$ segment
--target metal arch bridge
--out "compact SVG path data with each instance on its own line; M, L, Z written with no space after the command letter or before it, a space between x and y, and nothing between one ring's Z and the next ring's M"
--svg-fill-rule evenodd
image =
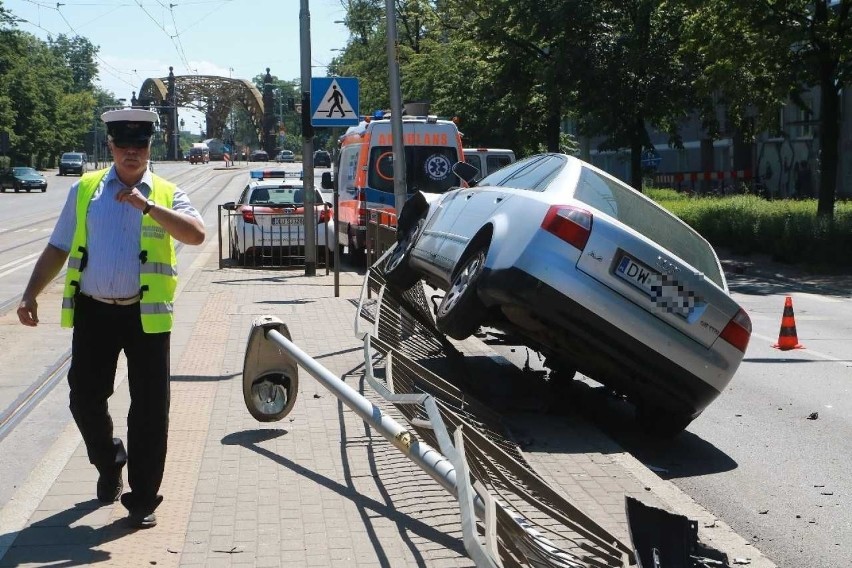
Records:
M223 138L229 113L235 108L241 108L246 112L254 127L258 142L270 153L275 143L274 131L275 119L271 111L273 104L271 87L266 88L271 82L271 77L267 68L264 93L248 80L205 75L195 75L175 76L171 66L169 76L161 78L149 78L144 81L138 96L132 99L131 106L150 108L157 111L160 116L161 132L164 145L167 149L167 159L179 159L178 144L179 127L177 117L177 108L182 107L195 109L205 115L207 136L213 138Z

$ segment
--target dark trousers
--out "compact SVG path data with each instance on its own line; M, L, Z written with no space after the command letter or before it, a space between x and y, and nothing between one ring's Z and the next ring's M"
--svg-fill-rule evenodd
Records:
M108 410L108 399L113 393L118 356L123 349L128 363L128 378L131 402L127 422L127 455L128 477L131 493L121 499L129 509L154 509L161 499L157 496L162 480L166 459L170 396L170 333L145 334L142 329L138 303L127 306L106 304L79 294L76 298L72 347L72 361L68 376L70 388L70 409L85 442L90 462L102 473L123 462L123 447L113 441L113 422Z

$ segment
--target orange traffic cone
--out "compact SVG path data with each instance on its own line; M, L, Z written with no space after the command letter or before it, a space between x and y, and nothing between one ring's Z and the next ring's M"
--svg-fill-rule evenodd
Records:
M787 296L785 302L781 325L778 342L771 347L782 350L787 350L805 348L798 341L791 296Z

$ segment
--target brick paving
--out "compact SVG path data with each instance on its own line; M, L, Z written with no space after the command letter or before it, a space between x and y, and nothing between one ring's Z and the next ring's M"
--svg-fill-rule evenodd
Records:
M363 277L353 272L340 273L341 297L334 297L333 274L306 278L301 271L218 269L216 257L209 246L182 281L173 336L172 403L168 458L162 492L166 499L157 511L158 526L136 532L124 526L126 511L118 504L103 506L93 497L97 474L87 460L81 442L0 560L0 567L62 565L189 567L297 567L301 566L390 567L472 567L463 547L457 503L443 489L307 374L300 370L298 399L291 414L278 423L257 423L245 409L240 373L251 320L260 315L276 315L287 324L295 344L391 414L396 411L380 403L363 383L363 351L352 330ZM677 510L666 481L666 499L630 470L635 466L614 443L577 417L549 425L547 417L531 414L520 423L536 430L538 439L546 443L525 448L525 457L545 480L612 533L628 542L623 502L627 493L649 504ZM128 397L126 381L121 380L110 403L118 435L124 436ZM466 353L488 356L490 349L476 339L459 344ZM773 566L752 547L752 566ZM716 542L747 547L731 533Z

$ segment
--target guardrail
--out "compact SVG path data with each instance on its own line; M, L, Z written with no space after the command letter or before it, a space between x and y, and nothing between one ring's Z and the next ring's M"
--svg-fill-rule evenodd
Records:
M218 211L219 268L234 267L279 268L296 268L305 266L305 240L303 214L287 214L251 211L252 222L237 223L238 218L246 219L243 213L226 209L219 204ZM315 242L317 246L316 262L318 267L325 266L327 274L334 261L334 249L330 250L327 245L334 237L333 221L330 228L328 223L317 223Z

